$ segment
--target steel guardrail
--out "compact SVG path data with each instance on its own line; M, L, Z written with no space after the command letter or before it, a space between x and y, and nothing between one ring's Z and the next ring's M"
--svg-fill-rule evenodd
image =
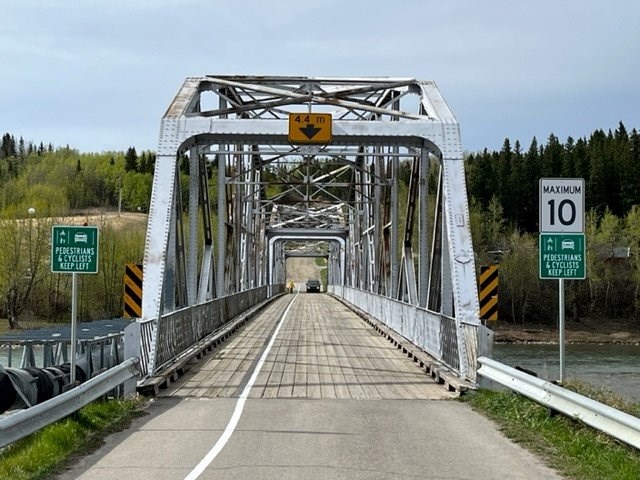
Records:
M116 366L115 366L74 388L49 400L29 408L10 415L0 421L0 449L33 433L73 413L111 391L125 382L139 376L140 372L140 362L138 358L131 358Z
M481 365L478 374L523 395L540 404L586 424L640 450L640 418L631 415L601 403L519 370L486 357L480 357L478 360Z

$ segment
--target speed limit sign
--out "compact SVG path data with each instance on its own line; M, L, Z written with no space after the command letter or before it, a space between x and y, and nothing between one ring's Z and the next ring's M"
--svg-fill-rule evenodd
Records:
M540 203L539 207L540 217L539 229L541 233L550 233L554 232L565 233L584 233L584 208L585 196L584 179L550 178L541 178L539 184L539 197Z

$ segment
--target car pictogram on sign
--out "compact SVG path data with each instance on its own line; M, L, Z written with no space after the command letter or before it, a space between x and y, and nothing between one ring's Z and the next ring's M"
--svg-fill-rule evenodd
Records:
M572 240L568 239L564 239L561 243L561 248L562 250L567 249L574 250L575 248L575 242Z

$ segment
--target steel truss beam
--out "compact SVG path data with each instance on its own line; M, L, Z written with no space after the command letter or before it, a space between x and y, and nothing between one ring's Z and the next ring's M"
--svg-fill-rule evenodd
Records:
M283 282L287 242L308 243L310 251L327 255L329 282L352 286L455 316L459 337L460 365L466 365L469 340L464 325L479 325L475 269L470 232L459 125L433 82L404 78L356 78L207 76L187 78L162 119L144 259L143 319L153 319L176 309L266 284ZM297 112L332 113L332 141L326 145L291 145L288 141L288 114ZM186 158L189 163L188 219L184 219L179 161ZM209 204L209 191L217 190L216 209ZM439 186L430 192L427 185L435 179ZM214 224L218 232L214 246Z

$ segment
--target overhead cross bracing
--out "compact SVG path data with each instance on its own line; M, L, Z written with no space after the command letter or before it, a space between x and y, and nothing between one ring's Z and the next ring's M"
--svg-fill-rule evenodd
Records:
M288 245L304 242L309 249L328 254L329 283L350 286L442 312L460 319L460 324L477 324L477 296L459 127L434 82L405 78L353 78L218 76L188 77L162 119L145 252L143 304L143 318L150 319L215 298L257 287L285 283L284 266ZM330 141L315 144L312 137L326 126L306 121L304 115L330 114ZM291 114L300 114L299 130L292 133ZM291 141L296 135L310 142Z

